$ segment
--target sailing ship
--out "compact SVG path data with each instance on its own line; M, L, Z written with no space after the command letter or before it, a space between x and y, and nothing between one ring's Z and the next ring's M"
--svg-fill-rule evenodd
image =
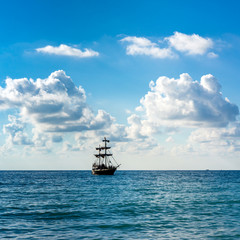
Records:
M110 153L110 151L111 147L107 146L107 143L111 142L109 141L111 140L107 140L105 136L104 139L101 141L104 142L104 146L95 147L98 152L99 153L93 155L97 158L96 159L92 166L92 174L97 175L113 175L116 170L120 165L121 164L118 164L114 158L112 153ZM115 163L115 164L110 160L112 159Z

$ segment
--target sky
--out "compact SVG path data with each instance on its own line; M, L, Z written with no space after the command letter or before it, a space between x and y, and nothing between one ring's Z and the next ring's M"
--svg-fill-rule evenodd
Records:
M167 0L109 1L86 0L50 1L43 0L29 1L10 1L1 1L0 18L0 169L7 170L84 170L91 169L94 151L104 137L109 138L115 158L121 165L121 170L169 170L240 169L240 120L239 116L240 98L240 27L240 3L234 0L190 1Z

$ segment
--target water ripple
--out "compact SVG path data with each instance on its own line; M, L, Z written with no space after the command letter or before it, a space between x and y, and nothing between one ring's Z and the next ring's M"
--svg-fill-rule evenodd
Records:
M92 176L90 171L0 171L0 224L1 228L0 239L136 239L236 239L240 238L239 216L240 212L240 171L117 171L116 176Z

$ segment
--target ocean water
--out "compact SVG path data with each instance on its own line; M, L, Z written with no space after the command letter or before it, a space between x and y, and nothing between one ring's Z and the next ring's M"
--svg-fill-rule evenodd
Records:
M0 171L0 239L127 239L236 239L240 239L240 171L117 171L114 176L93 176L90 171Z

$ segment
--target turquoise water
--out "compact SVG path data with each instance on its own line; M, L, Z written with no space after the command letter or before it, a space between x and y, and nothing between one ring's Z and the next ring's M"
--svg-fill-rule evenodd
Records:
M163 239L240 239L240 171L117 171L114 176L93 176L90 171L0 171L0 239L8 238L25 239Z

